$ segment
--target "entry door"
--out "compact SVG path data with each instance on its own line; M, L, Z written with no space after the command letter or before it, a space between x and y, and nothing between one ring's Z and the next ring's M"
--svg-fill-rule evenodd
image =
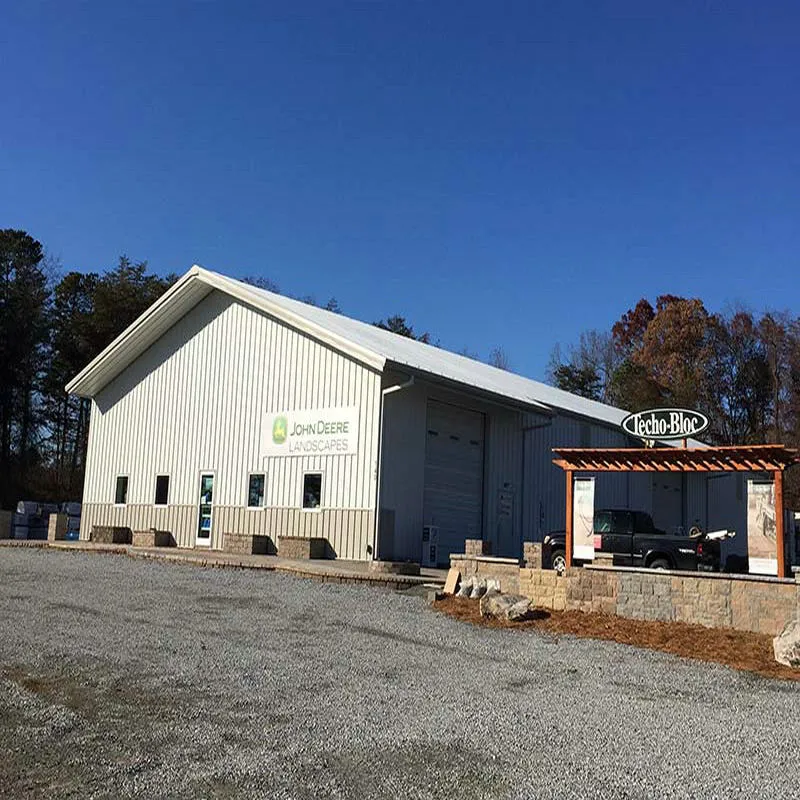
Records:
M464 553L464 540L482 537L484 444L484 417L481 413L458 407L432 401L428 403L424 496L424 524L439 528L438 561L447 564L450 553Z
M199 505L198 526L196 538L196 545L201 546L210 546L213 522L213 507L214 473L202 473L200 477Z

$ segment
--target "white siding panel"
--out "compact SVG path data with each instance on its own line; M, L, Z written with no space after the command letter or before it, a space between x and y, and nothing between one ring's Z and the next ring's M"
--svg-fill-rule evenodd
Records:
M129 505L151 506L156 474L170 474L170 504L195 507L201 470L215 472L215 505L237 507L245 506L249 472L267 472L266 501L271 508L300 509L303 474L307 471L322 471L324 507L374 511L376 497L377 423L380 375L302 334L215 291L202 301L101 392L93 402L84 503L112 504L115 475L129 474ZM357 455L260 458L261 427L267 414L280 411L345 406L359 406L359 450ZM343 515L330 520L332 545L345 558L366 558L372 535L341 529L349 523ZM311 532L320 526L305 515L286 520Z

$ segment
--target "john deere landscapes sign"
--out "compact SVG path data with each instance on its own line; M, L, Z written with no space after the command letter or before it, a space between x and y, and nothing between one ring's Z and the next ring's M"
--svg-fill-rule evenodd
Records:
M625 431L633 436L644 439L658 439L662 440L681 439L695 436L706 429L709 424L708 418L699 412L691 410L676 408L662 408L643 411L632 414L623 419L621 426Z
M263 437L262 454L266 456L343 455L357 454L359 420L358 407L290 411L267 415L267 422Z

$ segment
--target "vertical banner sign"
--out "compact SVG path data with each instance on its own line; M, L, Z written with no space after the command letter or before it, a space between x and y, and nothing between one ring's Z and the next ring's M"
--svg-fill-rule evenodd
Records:
M574 482L573 523L573 557L582 560L594 560L594 538L593 531L594 509L595 478L577 478Z
M749 567L750 573L769 575L777 575L778 570L776 542L777 534L774 483L768 482L748 481L747 528Z

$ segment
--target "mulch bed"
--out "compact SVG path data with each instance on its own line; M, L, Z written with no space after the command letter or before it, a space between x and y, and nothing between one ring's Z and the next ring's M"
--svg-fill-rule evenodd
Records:
M728 629L717 629L677 622L658 622L634 620L615 616L574 611L553 612L536 609L532 619L520 623L480 617L479 601L447 596L433 604L434 609L463 621L487 627L535 631L556 636L564 634L587 638L609 640L624 644L661 651L682 657L721 664L735 669L753 672L771 678L800 681L800 671L775 663L771 636Z

